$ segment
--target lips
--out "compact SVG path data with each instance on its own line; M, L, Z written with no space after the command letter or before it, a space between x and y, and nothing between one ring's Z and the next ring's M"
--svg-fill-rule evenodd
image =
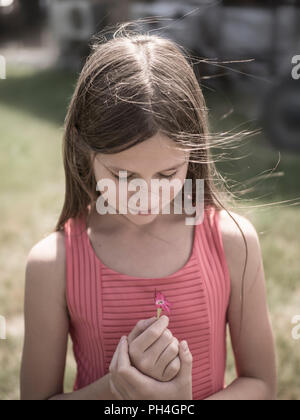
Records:
M142 214L146 215L148 214L152 214L152 210L151 209L149 210L140 210L136 213L138 214ZM130 209L131 212L135 213L137 210ZM154 215L155 213L157 210L158 209L154 209L153 212Z
M151 209L149 210L140 210L139 213L151 213Z

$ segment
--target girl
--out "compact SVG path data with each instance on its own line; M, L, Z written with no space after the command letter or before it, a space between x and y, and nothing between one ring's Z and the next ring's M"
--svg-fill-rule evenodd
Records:
M160 37L127 32L125 23L109 42L96 41L79 78L66 118L63 151L66 180L65 202L55 232L32 248L27 261L25 304L25 337L21 375L21 399L218 399L274 399L276 394L276 375L274 342L267 305L262 258L258 236L252 224L244 217L226 210L220 199L228 197L225 188L216 185L218 174L211 158L211 146L224 144L209 135L207 112L202 92L192 67L183 50L171 41ZM150 204L140 206L146 214L119 211L126 206L131 207L132 190L126 198L117 192L112 212L100 214L98 203L105 196L111 198L111 192L100 190L98 182L105 179L118 186L129 180L143 180L148 188L146 195L151 201L156 199L150 184L152 180L175 179L182 185L187 178L193 180L192 203L197 206L195 180L204 180L204 210L202 223L187 225L185 212L175 213L174 198L185 195L184 188L174 188L164 204L160 193L156 212L149 212ZM63 385L68 333L72 338L77 368L77 375L72 394L64 394ZM229 323L238 379L226 387L224 380L226 361L226 327ZM153 319L155 290L160 291L171 302L171 314ZM162 214L168 203L171 212Z

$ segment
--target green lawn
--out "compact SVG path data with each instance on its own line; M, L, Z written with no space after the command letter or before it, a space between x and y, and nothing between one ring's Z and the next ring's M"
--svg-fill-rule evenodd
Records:
M53 70L37 72L29 68L9 68L7 72L8 79L0 82L0 186L1 193L0 210L1 221L0 232L1 274L0 279L0 314L7 318L7 340L0 342L0 399L19 399L19 373L23 339L23 316L24 273L27 255L31 247L53 230L63 203L64 181L61 152L62 128L67 106L77 76L66 72ZM298 399L300 387L300 341L294 341L291 336L292 325L291 320L293 316L300 313L300 250L299 239L300 217L299 206L284 205L253 208L249 207L300 197L300 156L282 153L277 171L282 176L260 181L253 192L244 196L247 201L237 203L241 208L239 212L245 214L254 224L260 236L265 266L269 305L277 346L279 378L279 399ZM249 188L245 183L250 177L254 178L261 173L274 167L278 160L278 153L270 148L262 136L247 141L239 151L233 151L236 156L251 154L246 158L220 164L221 172L235 183L236 190ZM71 391L76 368L69 348L66 377L66 391ZM228 360L227 383L234 378L234 363L228 339ZM229 126L234 122L239 122L241 117L226 122Z

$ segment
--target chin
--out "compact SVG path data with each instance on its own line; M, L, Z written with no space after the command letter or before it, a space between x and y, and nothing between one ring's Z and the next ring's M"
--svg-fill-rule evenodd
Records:
M157 214L151 214L148 216L144 216L128 214L126 216L129 220L137 225L145 225L153 222L159 215Z

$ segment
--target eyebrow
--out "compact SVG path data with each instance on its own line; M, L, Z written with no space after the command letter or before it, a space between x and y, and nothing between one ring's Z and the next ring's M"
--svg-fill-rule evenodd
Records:
M172 170L178 169L186 164L186 162L183 162L182 164L175 166L171 168L165 169L158 172L158 173L165 172ZM117 171L127 171L129 173L134 174L134 172L129 171L129 170L116 167L112 166L108 166L105 168L110 169ZM139 175L138 173L137 175Z

